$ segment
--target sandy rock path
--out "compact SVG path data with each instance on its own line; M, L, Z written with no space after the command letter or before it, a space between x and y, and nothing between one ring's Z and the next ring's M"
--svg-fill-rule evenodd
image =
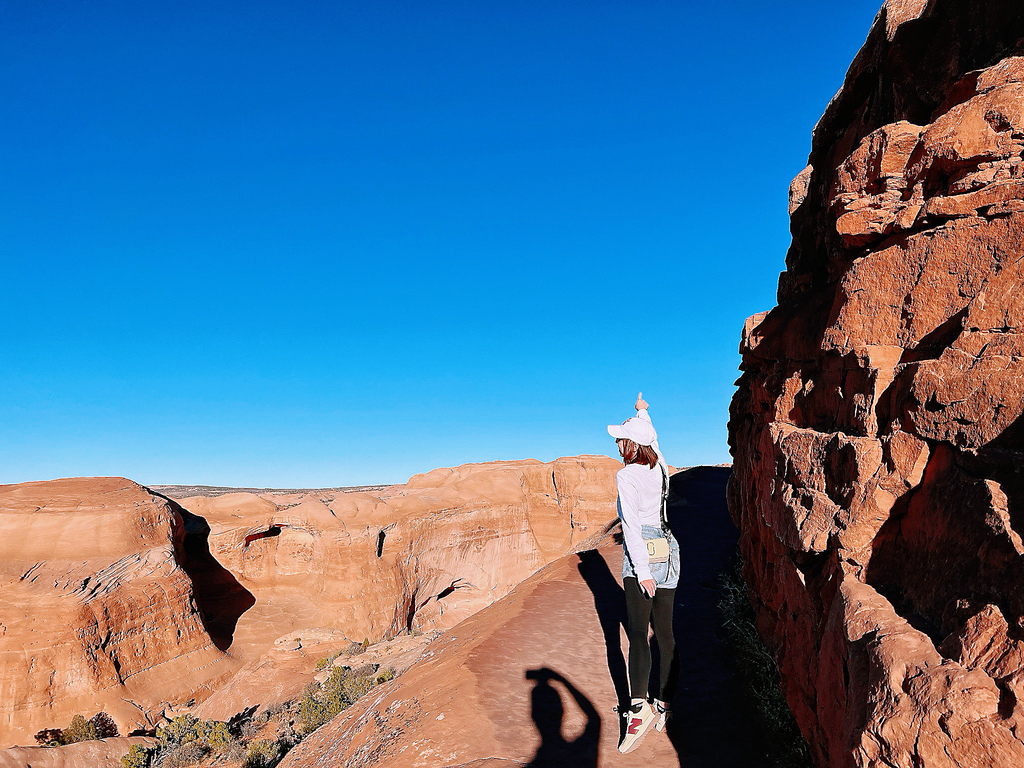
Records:
M613 710L618 690L625 692L625 638L620 580L621 548L611 545L556 561L517 587L510 595L465 621L428 646L424 659L392 683L382 686L297 747L282 764L282 768L394 766L633 766L637 765L750 766L762 763L749 735L741 701L716 635L714 578L727 564L737 539L724 510L725 468L696 468L673 477L672 526L683 543L685 575L678 590L677 629L682 655L676 719L666 735L652 731L631 755L617 753L619 721Z

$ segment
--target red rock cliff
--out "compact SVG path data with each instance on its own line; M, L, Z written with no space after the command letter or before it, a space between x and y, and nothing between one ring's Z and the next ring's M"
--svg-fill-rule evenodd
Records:
M747 321L741 345L743 374L731 407L730 440L736 465L728 495L762 632L777 655L786 695L820 766L1018 766L1024 764L1024 530L1024 380L1024 242L1024 5L1017 0L890 0L883 7L836 97L815 129L810 162L789 190L793 241L779 285L778 307Z

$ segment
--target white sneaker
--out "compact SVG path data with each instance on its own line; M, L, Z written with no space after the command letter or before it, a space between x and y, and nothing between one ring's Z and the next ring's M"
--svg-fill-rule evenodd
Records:
M646 700L634 699L630 707L623 710L621 714L625 719L625 730L618 747L619 753L626 753L632 750L655 722L656 716L651 706Z
M652 704L652 708L657 718L655 728L658 732L664 732L669 718L671 714L668 703L655 699Z

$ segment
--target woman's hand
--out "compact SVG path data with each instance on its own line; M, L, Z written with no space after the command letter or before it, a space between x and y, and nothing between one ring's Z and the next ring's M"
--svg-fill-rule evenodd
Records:
M643 400L642 396L642 392L639 392L635 407L637 411L643 410L647 410L649 406L647 402Z
M656 582L652 579L646 579L648 580L641 581L640 584L643 589L649 597L653 598L655 594L656 588Z

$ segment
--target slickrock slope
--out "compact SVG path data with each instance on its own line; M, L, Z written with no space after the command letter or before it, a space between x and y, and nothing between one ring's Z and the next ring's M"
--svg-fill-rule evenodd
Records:
M747 320L741 345L743 373L731 408L730 437L736 463L729 494L762 630L778 655L787 697L821 767L1018 766L1024 764L1024 543L1024 483L1018 469L1024 465L1024 334L1024 5L1017 0L891 0L885 4L843 85L815 130L810 162L789 190L793 241L779 285L779 307Z
M373 691L297 747L280 768L411 768L540 766L574 768L641 765L745 768L769 764L717 640L716 590L708 589L734 553L736 533L727 520L724 497L728 468L699 467L674 474L669 521L686 552L677 598L675 619L682 669L674 709L676 715L665 734L650 732L634 753L618 754L619 722L612 708L620 695L627 695L623 596L620 584L621 548L605 538L599 549L559 559L514 589L508 596L457 625L427 647L425 657L403 675Z
M41 728L67 725L74 713L90 717L102 709L115 718L123 733L146 721L146 714L165 700L186 695L202 683L216 680L234 669L206 630L190 577L184 567L196 562L214 572L216 566L186 552L186 525L176 505L123 478L91 478L0 486L0 679L0 730L4 744L31 743L31 735Z
M506 598L473 616L427 647L426 658L404 675L374 691L297 747L282 763L282 768L390 768L439 768L443 766L522 766L530 763L565 766L679 764L668 734L650 733L632 755L617 754L618 718L611 710L617 698L608 663L605 630L595 606L595 594L580 571L597 557L596 578L617 588L612 572L621 568L621 548L612 545L597 553L563 558L521 584ZM616 623L614 641L621 641Z

